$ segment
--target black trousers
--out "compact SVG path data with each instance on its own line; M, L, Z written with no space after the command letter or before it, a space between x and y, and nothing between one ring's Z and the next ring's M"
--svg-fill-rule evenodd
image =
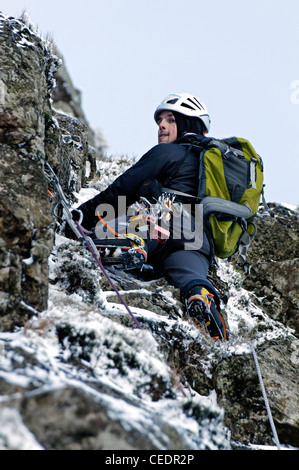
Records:
M198 286L205 287L215 296L216 303L219 303L218 294L213 285L207 278L207 275L214 256L214 247L209 233L203 232L203 242L201 248L194 250L190 250L191 244L186 250L184 243L180 240L169 239L162 245L154 241L147 241L148 253L148 262L156 269L163 273L170 284L180 289L183 301L192 295L192 290Z

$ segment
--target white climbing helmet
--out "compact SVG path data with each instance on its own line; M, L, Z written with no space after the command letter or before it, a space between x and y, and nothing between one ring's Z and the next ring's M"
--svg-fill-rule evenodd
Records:
M177 112L190 117L194 117L200 119L204 125L206 132L209 132L210 126L210 117L206 105L200 100L193 95L186 93L174 93L167 96L161 103L157 108L154 114L154 118L157 123L158 117L161 111L168 110Z

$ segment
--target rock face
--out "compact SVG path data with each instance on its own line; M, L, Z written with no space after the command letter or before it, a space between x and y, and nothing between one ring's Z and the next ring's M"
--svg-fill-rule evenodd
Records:
M247 257L252 266L250 275L245 275L235 263L219 262L219 268L210 272L211 279L219 288L223 310L231 333L229 342L215 343L195 323L185 318L178 291L162 279L145 280L140 273L129 274L112 267L107 272L143 328L138 330L106 278L78 242L64 238L63 223L53 217L53 201L47 193L48 185L43 169L46 160L52 165L70 202L75 203L77 197L90 197L108 184L132 162L123 157L99 160L95 134L89 126L80 106L80 96L53 47L39 36L26 22L0 15L0 356L0 449L80 449L151 450L250 449L258 445L275 445L251 349L256 351L265 388L280 442L284 446L299 447L298 384L299 343L298 336L298 212L277 204L269 204L269 212L261 212L256 220L258 230Z
M53 245L54 233L54 226L48 194L48 183L43 173L44 160L48 160L58 174L63 187L69 194L80 189L85 182L86 172L86 161L90 160L92 170L95 164L95 156L88 142L88 131L85 125L70 115L61 114L51 107L51 93L55 87L54 73L58 70L60 61L52 52L51 44L43 40L25 24L21 21L0 15L0 46L1 50L0 67L0 195L0 329L7 330L23 325L35 309L39 311L46 309L48 294L48 258Z
M269 203L269 210L265 212L262 208L255 220L257 227L257 233L248 252L248 261L252 266L249 275L244 275L234 260L235 271L239 273L242 288L251 293L253 304L263 312L257 323L251 331L248 339L259 342L261 336L268 336L267 342L259 345L259 356L261 363L261 370L270 399L277 426L284 441L297 445L299 441L298 426L298 339L299 301L298 281L299 277L299 212L279 204ZM243 355L229 359L217 367L215 387L221 404L227 409L226 421L237 441L244 441L242 435L245 428L247 436L256 439L266 431L266 415L262 421L259 413L262 403L252 356ZM234 287L227 283L222 286L223 290L223 297L226 301L226 308L231 309L231 297ZM276 325L284 325L286 329L279 340L274 332ZM271 327L265 325L265 313L273 322ZM245 308L248 301L240 296L241 303L238 307ZM213 278L215 283L221 286L221 281L215 272ZM235 375L234 370L242 370L242 375ZM242 330L242 320L238 326Z
M299 221L298 212L290 210L286 207L276 204L269 203L269 212L261 217L257 218L257 225L258 231L249 254L249 262L253 264L251 274L244 282L244 287L255 292L256 296L263 299L263 309L273 318L294 329L297 338L299 334Z
M53 232L51 215L47 192L47 183L42 171L43 161L45 157L45 135L46 129L45 116L50 113L49 95L52 85L52 74L56 66L45 47L44 43L21 22L13 19L5 19L1 14L0 21L1 74L0 79L1 96L0 101L0 194L0 256L1 260L0 283L1 290L0 309L0 321L1 329L9 329L17 325L22 325L31 314L31 307L38 310L44 309L47 304L48 276L47 265L53 242ZM30 262L31 255L35 258L35 263Z

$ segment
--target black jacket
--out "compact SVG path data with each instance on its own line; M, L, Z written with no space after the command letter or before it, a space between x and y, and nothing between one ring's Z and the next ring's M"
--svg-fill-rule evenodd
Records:
M187 152L186 148L176 143L168 144L163 143L155 146L150 150L135 164L120 176L105 190L100 193L92 199L82 204L79 208L83 214L83 220L82 225L87 229L93 228L99 220L96 214L96 208L102 204L110 204L116 212L117 217L122 214L117 214L118 202L118 196L126 196L126 202L127 208L137 200L140 186L146 181L155 179L168 188L197 196L198 183L199 157L192 152Z

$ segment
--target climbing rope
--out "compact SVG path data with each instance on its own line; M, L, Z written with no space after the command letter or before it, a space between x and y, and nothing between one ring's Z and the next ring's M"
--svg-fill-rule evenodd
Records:
M271 427L275 444L278 450L282 449L281 448L280 442L278 437L271 410L265 388L261 372L257 355L255 349L253 345L250 341L245 342L249 347L251 351L253 358L258 378L262 393L267 413L269 422ZM229 331L229 334L237 338L239 338L239 336L233 332Z
M267 412L269 421L273 434L274 441L279 451L281 449L276 429L273 419L270 407L262 377L256 352L252 343L251 342L247 342L251 350L253 357L257 373L265 404L265 405Z
M78 221L75 221L77 228L81 235L84 244L89 250L97 264L100 268L103 274L109 283L109 284L115 292L122 303L138 328L141 329L141 325L140 324L131 311L129 307L110 278L102 264L99 252L95 246L91 238L85 235L83 227L79 223Z
M58 179L54 171L51 167L48 162L45 162L45 166L44 171L46 177L50 183L54 184L59 195L60 199L59 203L63 206L65 219L77 237L82 243L83 247L87 247L92 256L110 285L131 317L138 328L141 329L141 325L140 324L131 311L129 307L108 275L101 261L100 254L95 245L93 241L88 235L89 232L84 229L80 223L83 217L81 211L77 211L80 215L79 221L75 221L72 214L70 205L65 196Z

